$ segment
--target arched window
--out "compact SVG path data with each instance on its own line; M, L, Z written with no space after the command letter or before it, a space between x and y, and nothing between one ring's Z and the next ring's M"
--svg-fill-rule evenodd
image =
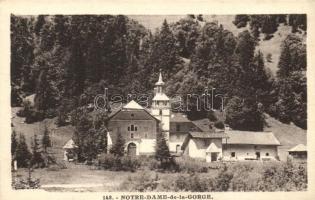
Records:
M137 126L133 125L129 125L131 126L128 126L128 131L137 131Z

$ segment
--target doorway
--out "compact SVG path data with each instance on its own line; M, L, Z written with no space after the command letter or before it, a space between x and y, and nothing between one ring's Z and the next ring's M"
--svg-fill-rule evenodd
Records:
M256 152L256 159L259 160L260 160L260 152Z
M136 147L137 148L135 143L130 143L128 146L127 150L128 154L128 156L136 156L136 149L137 151Z
M218 153L211 153L211 162L216 161L217 161Z

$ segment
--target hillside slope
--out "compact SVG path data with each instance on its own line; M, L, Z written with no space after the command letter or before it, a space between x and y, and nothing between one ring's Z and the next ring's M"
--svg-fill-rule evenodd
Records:
M272 131L281 144L282 145L278 147L278 151L280 159L281 160L285 161L287 157L288 153L287 151L293 147L299 144L303 144L307 145L307 131L298 127L292 123L293 124L286 124L282 123L274 118L269 116L270 115L266 115L266 117L267 127L265 127L265 131Z
M275 75L281 51L281 44L286 37L291 33L291 26L283 25L285 24L280 24L277 31L274 33L272 38L268 40L263 40L263 34L260 35L260 40L257 46L257 51L261 51L265 57L265 63L266 67L270 69L271 73ZM169 23L173 23L187 16L185 15L129 15L127 16L139 22L145 26L145 27L153 32L155 32L157 28L160 28L165 18ZM245 30L249 30L249 26L242 28L237 28L233 23L235 15L203 15L204 20L208 22L214 21L220 23L226 29L232 32L236 37L241 32ZM271 55L272 62L267 62L266 57L269 53ZM306 35L299 34L299 36L305 39Z
M25 118L23 118L16 116L17 111L22 108L18 107L13 107L15 108L11 108L11 121L13 125L12 129L16 131L17 135L17 139L18 138L20 133L25 135L26 141L29 148L31 148L32 140L35 134L37 135L40 140L42 136L45 126L46 125L49 131L51 140L52 140L52 151L58 159L62 159L63 157L63 150L62 148L67 141L72 138L74 131L74 127L69 125L61 127L57 127L55 123L56 118L50 119L46 119L40 122L36 122L31 124L28 124L24 123Z

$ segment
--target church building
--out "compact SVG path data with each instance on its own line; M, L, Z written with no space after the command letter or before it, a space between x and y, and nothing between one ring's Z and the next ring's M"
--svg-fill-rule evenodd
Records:
M163 131L171 153L176 156L186 156L211 162L221 160L231 161L242 160L273 160L278 157L278 153L277 148L280 144L272 132L252 132L215 129L208 118L194 121L189 120L185 114L172 112L170 99L163 91L165 83L163 81L161 71L158 80L155 85L153 101L150 110L143 107L133 100L111 114L108 120L108 134L107 132L108 150L115 142L119 133L125 140L125 150L126 154L131 156L146 155L154 155L156 147L156 136L159 131Z
M108 141L110 141L109 146L115 142L118 131L126 141L125 150L128 155L151 155L155 153L156 135L159 130L163 132L165 136L171 153L177 155L182 155L183 151L183 144L192 134L207 135L207 139L213 139L206 142L214 148L214 153L211 148L208 153L210 157L212 154L212 161L216 161L222 154L222 140L225 136L225 134L213 134L215 130L205 131L192 121L188 119L186 115L182 113L175 113L171 112L171 106L169 97L163 91L165 83L163 81L161 71L158 80L155 85L155 93L152 101L152 105L150 109L146 109L134 101L131 101L116 112L110 116L108 123ZM202 158L203 153L199 154Z

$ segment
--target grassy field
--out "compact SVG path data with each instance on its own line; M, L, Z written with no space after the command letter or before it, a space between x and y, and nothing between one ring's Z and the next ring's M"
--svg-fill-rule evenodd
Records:
M108 191L106 192L115 191L122 191L121 187L122 183L128 179L136 177L140 177L144 173L149 173L153 177L157 175L161 180L166 181L171 180L183 173L162 173L153 171L143 170L139 170L133 173L120 171L120 172L95 169L94 167L83 165L76 165L70 162L67 169L61 169L51 170L46 168L42 169L34 169L31 173L32 178L36 179L40 179L40 184L43 189L49 191L103 191L101 192ZM21 178L26 179L28 176L28 169L20 169L16 172L13 172L12 176L17 178ZM212 177L217 176L218 170L211 170L207 173L202 173L202 177Z

